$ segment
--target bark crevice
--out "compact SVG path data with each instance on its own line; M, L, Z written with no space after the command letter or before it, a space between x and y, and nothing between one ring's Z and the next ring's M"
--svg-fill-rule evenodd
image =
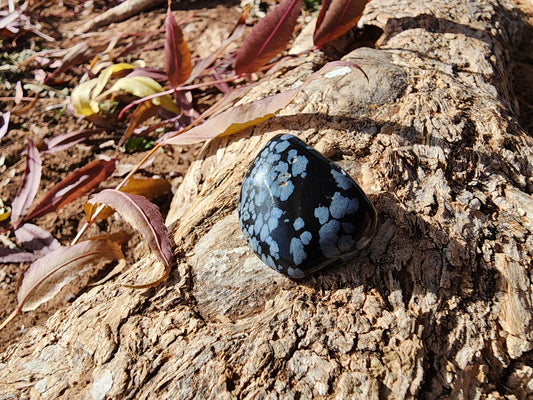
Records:
M512 394L522 400L531 395L533 340L533 288L531 274L533 239L533 139L517 122L518 109L511 84L513 59L525 21L506 1L412 1L372 0L360 23L384 30L374 49L360 48L344 56L364 68L369 80L356 70L342 77L316 79L278 117L230 138L219 138L207 143L176 194L167 220L176 244L177 265L169 281L149 293L126 290L113 281L93 289L50 318L46 325L28 331L20 342L1 355L0 392L4 397L61 398L231 398L308 399L449 398L504 397ZM296 283L266 267L250 252L237 223L236 208L240 184L249 164L266 141L279 132L295 134L340 164L368 194L379 214L378 232L370 245L350 260ZM246 102L290 87L319 67L324 58L311 55L295 64L293 69L252 90Z

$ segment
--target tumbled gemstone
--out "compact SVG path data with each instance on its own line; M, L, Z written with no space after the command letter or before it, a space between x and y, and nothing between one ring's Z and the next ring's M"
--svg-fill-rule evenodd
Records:
M276 136L267 143L253 162L243 180L238 208L239 222L244 235L251 248L264 263L292 278L301 278L321 269L341 257L347 256L360 249L368 243L375 231L377 218L375 209L360 187L351 179L343 169L294 136L285 134Z

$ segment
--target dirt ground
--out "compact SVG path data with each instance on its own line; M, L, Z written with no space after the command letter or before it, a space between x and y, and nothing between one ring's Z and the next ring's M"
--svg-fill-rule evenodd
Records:
M113 62L129 62L139 59L145 60L147 66L164 68L163 33L165 6L141 13L123 22L113 24L81 36L69 38L69 34L85 22L104 10L105 2L95 1L92 8L85 9L82 2L55 2L34 6L34 14L41 17L42 32L55 38L55 42L49 42L31 33L18 37L15 44L4 39L0 56L3 67L0 71L0 111L14 110L15 83L30 84L35 83L35 62L20 63L42 49L67 49L80 42L108 44L113 34L123 33L115 48ZM72 115L65 107L69 93L78 83L87 66L93 57L78 62L78 67L70 69L58 75L52 85L41 93L38 101L28 110L12 115L8 133L0 141L0 198L6 205L10 205L21 183L25 165L24 153L28 136L37 144L58 134L89 128L91 124ZM182 29L193 55L204 56L217 47L230 31L240 14L239 0L222 1L198 0L197 1L177 2L173 8L175 17L178 21L194 13ZM83 166L98 157L105 156L118 158L121 165L136 164L146 152L141 151L126 153L116 146L120 135L119 130L107 130L93 138L59 153L43 155L43 174L37 201L49 189L72 171ZM16 341L27 327L43 323L53 312L71 302L86 289L87 279L81 279L66 288L52 301L31 312L19 316L0 332L0 352ZM530 31L524 38L520 53L515 55L515 90L523 126L531 132L533 127L533 39ZM198 146L189 148L169 148L157 153L152 163L141 171L137 176L164 178L171 183L173 192L178 187L190 163L198 151ZM63 244L68 244L75 236L84 219L82 204L88 195L33 222L50 232ZM0 298L4 304L0 311L0 321L4 320L16 306L16 288L18 279L27 264L0 264ZM136 247L140 245L138 236L124 223L113 217L92 226L85 238L125 228L132 234L130 241L123 246L130 265L135 259ZM123 55L119 52L139 38L142 32L159 31L149 40ZM516 0L517 5L525 12L533 25L533 4L527 0ZM170 203L172 192L155 200L165 217ZM114 186L121 177L115 176L101 184L101 188ZM2 236L3 245L11 243L19 245L11 233ZM208 92L199 97L207 103L212 100L213 93ZM0 228L8 226L4 221Z
M17 64L37 51L45 49L67 49L84 40L88 41L97 40L106 45L114 33L122 33L126 37L115 47L119 52L136 39L138 33L160 31L150 40L127 54L114 58L113 62L129 62L140 59L145 61L147 66L164 68L163 31L166 6L142 13L121 23L115 23L95 31L103 34L89 33L80 37L68 38L70 32L102 11L94 1L95 8L89 12L66 6L59 7L55 1L50 7L36 8L33 13L49 17L41 20L41 31L55 38L53 43L29 33L17 38L15 46L8 40L3 41L2 63L5 67L11 60L14 68L0 70L0 112L14 110L14 85L19 80L23 85L34 82L35 63ZM8 133L0 140L0 199L9 207L21 183L25 167L25 150L28 136L37 144L56 135L92 127L90 123L76 117L66 110L67 96L76 85L84 70L80 68L63 72L48 91L43 92L36 103L27 111L11 115ZM193 55L205 56L219 45L233 27L240 14L237 1L197 1L178 3L172 8L177 21L194 14L183 29ZM125 152L116 146L121 134L118 130L107 130L71 148L54 154L42 155L43 173L37 201L52 187L71 172L102 156L115 157L122 166L137 164L147 151ZM85 290L88 279L82 278L64 289L55 299L33 311L19 316L0 332L0 351L17 340L27 327L42 323L55 311L72 301ZM191 161L198 152L199 146L187 148L170 148L157 152L149 165L137 173L136 177L160 177L171 183L173 192L178 187ZM74 238L84 219L83 203L90 196L86 195L55 212L31 222L51 232L56 239L66 246ZM0 264L0 297L4 306L0 309L0 321L4 320L16 307L16 288L19 277L28 264ZM87 238L123 229L131 233L131 239L123 247L129 264L133 263L140 238L126 223L112 217L92 226L83 238ZM172 192L155 199L164 217L170 204ZM114 187L120 180L120 176L111 176L99 188ZM19 245L11 232L2 235L3 245L12 243ZM200 95L201 101L209 102L211 94ZM79 64L85 67L91 60ZM9 225L4 221L0 229Z

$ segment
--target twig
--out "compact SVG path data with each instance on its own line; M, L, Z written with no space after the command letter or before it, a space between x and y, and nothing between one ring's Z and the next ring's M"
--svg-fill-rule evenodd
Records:
M165 0L126 0L126 1L112 8L92 19L86 22L78 29L74 32L73 36L82 34L97 28L111 23L125 20L147 9L155 7L165 3Z

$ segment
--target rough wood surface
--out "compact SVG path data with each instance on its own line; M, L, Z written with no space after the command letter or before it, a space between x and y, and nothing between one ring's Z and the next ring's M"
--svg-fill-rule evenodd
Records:
M29 330L20 342L0 356L0 398L266 399L493 398L525 399L533 395L533 287L532 283L533 215L533 139L515 123L515 105L510 85L512 52L523 27L520 15L506 1L372 0L361 23L380 27L384 32L377 49L360 48L346 56L365 69L369 82L358 72L314 81L280 116L235 137L210 141L192 166L174 199L168 219L176 246L177 265L170 280L156 289L132 291L112 282L92 289L43 325ZM281 131L296 134L343 166L360 183L376 206L379 216L378 231L370 246L350 261L301 282L294 282L266 267L248 250L239 228L235 212L240 182L251 160L264 142ZM319 67L321 56L303 60L291 71L254 90L246 100L286 89ZM140 267L134 266L129 275L138 279ZM150 265L152 258L146 255L138 264Z

